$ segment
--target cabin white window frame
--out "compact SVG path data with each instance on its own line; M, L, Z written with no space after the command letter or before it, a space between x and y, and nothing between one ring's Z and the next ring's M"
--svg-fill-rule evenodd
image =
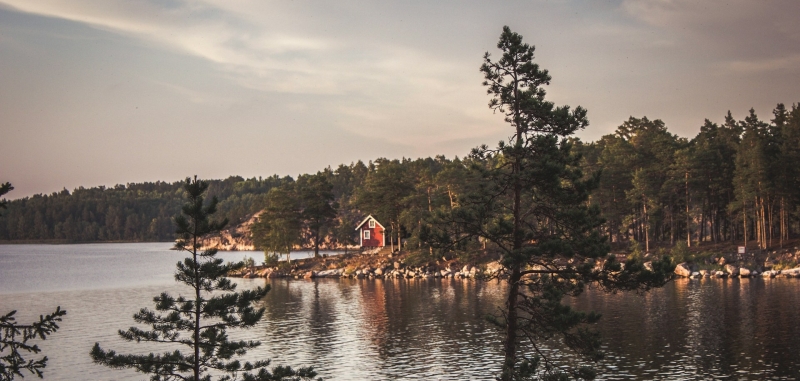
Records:
M371 228L375 228L375 220L372 220L372 219L368 221L368 227Z
M368 240L370 239L370 231L368 230L364 230L363 237L363 239Z

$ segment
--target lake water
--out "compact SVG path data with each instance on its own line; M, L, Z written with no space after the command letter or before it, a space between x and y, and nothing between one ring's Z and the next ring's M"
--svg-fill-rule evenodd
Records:
M262 302L267 309L264 320L252 330L231 332L231 337L261 340L262 346L248 354L247 359L271 358L274 365L313 365L326 380L392 380L399 379L492 380L501 362L500 335L484 318L502 303L505 283L464 280L356 280L346 279L292 280L236 279L242 289L270 283L273 289ZM602 312L603 318L597 327L603 334L607 358L598 365L603 380L794 380L800 378L800 279L679 280L644 295L628 294L609 295L592 289L572 302L577 308ZM152 298L165 290L175 294L188 291L173 282L174 264L186 255L169 250L169 243L135 244L45 245L0 245L0 314L17 308L20 322L31 321L59 305L69 311L59 331L40 345L50 361L45 371L45 380L141 380L147 377L128 370L112 370L92 363L88 354L94 342L124 353L145 353L162 348L126 343L117 338L116 331L133 325L132 315L143 307L152 307ZM240 260L246 255L261 260L260 252L226 252L219 255L226 260ZM573 359L555 344L545 347L556 358Z

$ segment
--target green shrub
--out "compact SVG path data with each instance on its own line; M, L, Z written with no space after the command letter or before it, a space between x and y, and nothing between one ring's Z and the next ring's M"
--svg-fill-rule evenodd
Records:
M630 252L627 257L627 259L632 260L636 260L641 261L643 258L645 254L642 250L641 244L637 241L635 240L631 240L631 243L629 247Z
M279 254L275 253L271 253L265 252L265 256L264 263L265 266L274 266L278 264L279 260Z
M694 262L694 257L688 246L686 241L681 241L677 242L675 246L671 249L669 254L672 260L675 264L686 262Z
M253 258L252 257L244 256L243 261L244 267L251 267L255 266L255 262Z
M773 265L772 270L782 270L794 268L798 266L798 265L797 261L793 260L782 260Z

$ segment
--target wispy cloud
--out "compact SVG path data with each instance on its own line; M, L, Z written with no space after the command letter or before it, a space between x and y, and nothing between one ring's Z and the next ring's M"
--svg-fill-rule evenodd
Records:
M731 72L752 74L757 73L788 70L796 70L800 65L800 53L796 53L796 54L788 56L769 59L760 59L744 61L745 60L728 62L723 65L723 68Z

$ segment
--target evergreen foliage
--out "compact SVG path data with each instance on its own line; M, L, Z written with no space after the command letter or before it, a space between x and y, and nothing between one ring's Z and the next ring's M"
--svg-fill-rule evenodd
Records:
M12 185L8 182L0 184L0 196L2 196L14 189ZM6 209L8 201L5 199L0 199L0 209Z
M265 255L272 253L287 254L287 260L290 260L290 254L294 247L301 243L302 231L301 209L294 188L294 183L273 189L268 193L266 207L252 226L251 232L255 246L265 251Z
M334 202L333 187L326 175L320 172L315 175L303 175L299 177L295 185L300 211L300 218L303 223L302 229L305 234L305 241L310 243L314 250L315 257L319 257L319 248L325 239L332 231L337 214L338 203Z
M598 206L605 221L599 228L615 249L626 250L632 241L642 242L645 251L674 246L681 239L693 248L700 244L748 245L752 248L777 248L800 233L800 107L777 104L769 121L761 120L754 110L737 121L729 111L718 123L706 119L693 139L684 139L670 132L663 120L634 116L623 122L616 131L593 142L582 142L568 134L561 135L581 157L580 165L585 175L600 173L598 185L590 191L589 202ZM209 195L220 198L219 213L234 223L243 222L267 206L269 190L285 186L297 201L301 232L296 246L328 249L357 242L353 225L370 213L387 227L387 244L406 243L410 249L430 250L423 238L431 228L428 217L459 205L459 196L475 185L469 168L477 158L451 159L440 157L392 160L383 158L325 169L314 175L300 175L297 182L289 177L250 178L233 177L209 182ZM180 211L181 183L158 182L78 189L8 201L0 223L0 240L19 241L54 240L74 242L105 241L166 241L172 239L171 216ZM497 88L499 101L514 94L505 82ZM530 107L551 107L556 119L567 115L545 102ZM304 191L294 184L308 183L314 191ZM543 85L545 76L530 79Z
M645 290L663 285L669 278L673 267L668 259L653 262L653 271L646 270L640 261L631 258L624 265L616 261L599 229L603 222L598 208L588 205L589 194L599 181L598 176L585 176L580 165L580 156L572 153L574 143L565 138L587 125L586 110L580 107L557 106L545 100L546 91L541 87L550 83L550 75L533 62L534 47L522 42L522 37L505 26L498 45L503 55L495 62L487 52L481 67L491 100L488 107L503 114L514 131L508 142L501 141L495 149L482 146L472 151L469 177L455 206L438 214L432 226L437 227L430 234L430 243L441 250L474 250L478 241L488 242L485 250L497 252L508 273L509 289L502 315L494 320L504 329L503 347L505 356L500 379L506 381L540 378L549 379L594 379L594 371L589 368L568 369L543 353L540 346L550 339L558 339L568 347L593 360L601 359L598 336L585 327L597 321L599 315L575 311L560 302L566 296L577 296L589 283L608 291L629 290ZM662 125L644 120L645 124L658 131L663 131Z
M78 188L71 192L65 189L48 195L38 195L10 201L5 218L0 221L0 240L23 241L48 241L53 240L71 242L117 241L172 241L174 234L171 218L180 211L182 200L182 181L171 183L164 182L146 183L134 183L112 187ZM226 179L209 181L209 195L220 198L219 213L235 223L242 222L264 207L266 193L273 187L292 181L291 178L270 177L245 179L235 176Z
M223 264L223 260L215 256L216 250L201 251L203 238L219 233L228 221L215 222L211 218L217 211L218 202L216 196L206 205L203 194L209 189L209 183L195 179L186 179L184 186L188 201L182 208L182 215L175 217L177 240L174 248L192 254L182 262L178 262L175 280L192 289L192 295L174 297L165 292L154 298L155 310L144 308L134 315L134 320L140 324L150 326L149 330L133 327L118 333L123 340L134 342L162 343L185 349L146 354L119 354L112 350L105 350L96 342L90 354L95 362L112 368L131 369L150 375L152 381L183 380L257 380L299 380L311 379L316 375L312 368L301 368L296 371L287 367L278 367L268 372L269 361L242 362L236 358L261 344L257 341L233 341L228 338L227 329L245 329L254 327L264 314L264 308L255 309L252 305L267 294L269 287L259 287L253 290L236 291L236 286L224 275L244 264Z
M53 313L44 316L40 315L39 320L30 324L18 324L15 317L16 309L0 317L0 380L13 380L16 376L24 377L23 371L27 371L41 378L48 359L46 356L33 360L24 358L23 353L39 354L42 350L35 344L31 344L31 341L38 339L44 340L59 329L58 322L62 321L62 317L67 313L58 306Z

